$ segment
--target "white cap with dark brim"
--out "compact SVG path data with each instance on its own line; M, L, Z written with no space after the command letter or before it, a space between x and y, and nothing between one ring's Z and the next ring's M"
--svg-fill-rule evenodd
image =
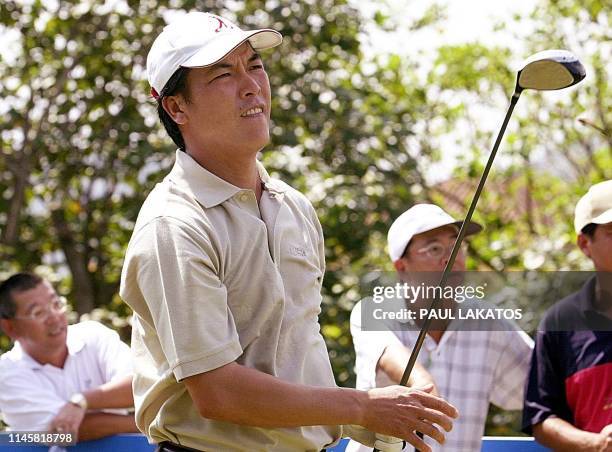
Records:
M463 222L455 219L438 206L431 204L416 204L401 215L393 222L388 232L388 249L391 260L395 262L401 258L409 242L415 235L448 225L455 225L459 228ZM475 222L471 221L467 224L466 236L471 235L479 232L483 229L481 225Z
M254 50L258 51L277 46L282 43L282 35L277 31L270 29L263 29L244 31L230 21L217 15L201 12L190 12L169 23L155 40L147 56L147 77L153 93L159 95L172 75L181 67L206 67L216 64L235 49L248 40Z
M577 234L581 233L583 228L589 224L603 224L612 223L612 180L608 180L591 186L587 193L576 203L574 225Z

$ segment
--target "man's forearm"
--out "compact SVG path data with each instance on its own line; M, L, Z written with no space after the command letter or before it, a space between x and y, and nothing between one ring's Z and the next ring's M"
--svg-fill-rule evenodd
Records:
M317 425L337 425L356 424L373 432L405 439L420 450L428 450L426 444L416 436L415 431L421 432L442 444L444 440L444 430L449 431L452 427L452 419L458 414L456 409L439 397L429 394L433 389L433 384L418 390L395 385L383 388L376 388L366 392L347 388L328 388L291 383L251 368L233 362L219 368L187 378L184 382L197 409L202 417L232 423L267 428L284 428Z
M553 417L549 417L541 423L534 426L533 429L534 436L539 443L556 451L563 452L571 452L582 451L580 452L598 451L597 444L599 439L599 435L581 430L561 418Z
M138 432L133 415L121 415L105 413L93 413L86 414L79 428L78 437L78 441L92 440L101 438L107 436L122 433L131 433Z
M385 348L377 364L377 368L383 371L394 383L399 384L405 370L405 367L408 362L410 357L410 353L407 348L399 344L393 344ZM421 364L416 362L408 382L408 386L419 386L430 383L434 383L433 379L427 370Z
M221 368L185 379L184 381L201 415L208 418L246 425L268 428L277 428L313 425L337 425L361 422L364 402L368 393L346 388L324 388L293 384L256 370L235 363L231 363Z
M96 410L114 408L125 408L133 406L132 376L128 376L118 380L106 383L94 389L84 392L87 402L89 410Z

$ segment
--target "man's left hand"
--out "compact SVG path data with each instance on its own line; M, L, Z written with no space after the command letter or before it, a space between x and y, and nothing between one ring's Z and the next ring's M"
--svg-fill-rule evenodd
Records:
M69 402L64 405L50 423L49 430L50 432L65 433L71 433L74 441L76 441L80 426L86 413L86 410L77 405Z

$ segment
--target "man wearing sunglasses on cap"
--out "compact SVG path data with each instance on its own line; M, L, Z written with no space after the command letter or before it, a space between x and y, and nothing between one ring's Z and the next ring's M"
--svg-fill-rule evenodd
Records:
M29 273L17 273L0 284L0 327L15 343L13 348L0 357L0 411L11 430L70 434L72 441L95 439L118 433L137 432L134 417L125 410L104 412L109 409L123 409L133 406L131 367L131 356L128 346L121 341L117 333L97 322L90 321L68 326L66 314L66 299L58 295L50 283L37 275Z
M191 12L172 21L155 40L146 60L148 77L161 120L178 147L175 164L167 177L151 192L141 208L128 249L122 275L121 296L134 310L132 347L135 355L135 392L137 425L161 451L199 450L212 451L319 451L345 436L364 429L343 428L343 424L357 424L372 431L403 437L420 445L413 431L418 428L442 443L456 413L454 407L427 392L395 387L367 392L336 387L327 351L318 322L325 262L322 230L314 209L302 194L268 174L256 156L269 142L271 94L267 72L258 52L281 44L281 34L271 29L243 31L227 19L209 13Z
M527 334L512 325L487 325L487 331L479 331L471 324L457 320L433 321L433 328L429 330L408 384L414 388L434 384L436 393L456 406L461 414L457 420L444 445L436 445L426 440L433 450L476 452L480 450L489 403L505 409L517 410L522 408L522 395L533 342ZM458 234L461 223L437 206L430 204L417 204L398 217L388 231L388 251L400 281L416 287L427 285L437 285ZM370 328L362 316L363 304L373 300L364 300L356 305L351 314L351 330L356 353L357 389L366 389L399 383L418 335L423 318L417 316L405 326L395 323L388 324L388 329ZM465 271L466 247L461 247L454 264L455 279ZM467 227L467 236L479 233L483 227L472 221ZM365 451L370 449L351 441L346 452ZM413 307L429 308L431 299L416 299ZM455 304L455 300L444 299L442 305L449 309ZM398 301L405 306L412 305L403 298Z

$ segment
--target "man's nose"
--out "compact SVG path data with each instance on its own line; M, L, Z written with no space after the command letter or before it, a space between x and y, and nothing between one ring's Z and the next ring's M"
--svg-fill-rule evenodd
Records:
M53 324L64 319L65 313L64 311L54 309L49 307L47 312L46 314L47 316L44 323Z
M240 73L240 98L246 98L255 95L259 94L261 92L261 88L259 84L255 78L250 74L245 71Z

